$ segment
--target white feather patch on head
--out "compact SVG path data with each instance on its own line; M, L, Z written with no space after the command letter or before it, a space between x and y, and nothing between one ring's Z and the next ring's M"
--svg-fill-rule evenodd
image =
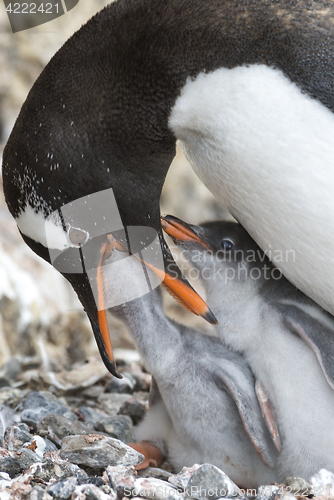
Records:
M61 220L58 214L54 212L51 217L46 218L43 212L41 211L36 212L29 204L25 208L16 219L17 226L24 235L43 245L45 247L51 249L63 250L75 245L70 245L65 232L62 226Z

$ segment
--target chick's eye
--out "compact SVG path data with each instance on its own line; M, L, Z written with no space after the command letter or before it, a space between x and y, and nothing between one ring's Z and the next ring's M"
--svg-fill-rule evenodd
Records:
M224 251L231 251L233 249L234 245L234 243L229 239L223 239L221 243L221 246Z

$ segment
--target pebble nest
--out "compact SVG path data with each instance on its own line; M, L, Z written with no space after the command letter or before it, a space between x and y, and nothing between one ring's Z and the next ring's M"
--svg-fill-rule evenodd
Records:
M113 378L105 369L99 358L93 358L73 366L72 370L62 370L57 372L45 371L39 358L19 357L11 358L3 367L0 374L0 425L1 437L0 460L0 500L14 499L47 500L56 499L111 500L131 498L185 500L189 498L214 500L221 498L272 500L279 498L332 497L331 486L334 482L334 475L324 469L307 481L301 478L288 478L284 485L265 485L256 490L239 490L223 471L210 464L194 465L174 474L166 461L162 468L149 468L136 472L134 466L142 461L142 456L126 444L134 441L134 427L144 416L147 410L148 394L151 376L145 371L136 352L132 350L118 349L116 353L117 364L123 376L121 380Z

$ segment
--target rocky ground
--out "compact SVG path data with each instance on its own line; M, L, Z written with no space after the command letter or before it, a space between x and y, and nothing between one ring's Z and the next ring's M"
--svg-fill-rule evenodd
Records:
M132 346L131 338L122 324L110 318L110 330L119 368L125 377L120 381L112 378L100 360L90 327L79 303L66 280L29 250L23 242L0 194L0 463L0 500L14 499L47 500L52 498L89 500L134 497L153 499L219 498L225 490L229 497L245 497L220 470L209 464L189 468L174 476L166 463L163 469L148 469L136 474L133 466L140 461L139 455L125 445L133 440L133 427L146 413L150 379ZM41 70L66 39L94 14L109 2L105 0L80 0L79 5L68 14L45 25L12 35L3 2L0 3L0 153L29 90ZM193 223L227 216L224 211L195 176L179 149L176 158L168 174L162 196L162 212L171 213ZM325 488L334 479L330 473L323 472L308 482L292 478L283 486L264 487L248 493L248 498L274 499L279 495L292 498L317 487L316 495L329 497L334 493ZM205 322L184 311L167 295L165 299L167 313L182 322L187 322L203 330L210 331Z
M255 490L242 491L218 468L210 464L196 465L183 469L179 474L172 474L169 464L165 462L162 469L150 468L136 472L133 466L140 462L142 456L125 444L134 441L133 427L143 418L147 409L148 391L150 383L150 375L144 371L137 353L133 350L119 349L115 352L118 366L123 375L123 380L115 379L106 371L99 358L93 357L72 366L71 370L46 371L39 357L13 356L3 367L0 374L0 500L53 500L110 500L134 498L178 500L195 499L215 500L224 497L232 499L271 500L313 497L331 498L334 493L330 489L334 481L334 475L323 469L308 482L300 478L288 478L285 485L267 485Z

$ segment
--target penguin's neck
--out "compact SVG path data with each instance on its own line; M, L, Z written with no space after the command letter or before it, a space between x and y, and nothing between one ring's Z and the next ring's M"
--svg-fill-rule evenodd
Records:
M161 295L161 290L158 288L139 298L125 304L110 309L110 312L125 323L137 347L144 359L146 368L158 379L168 370L168 365L175 359L175 355L181 344L181 335L178 326L166 317L163 310Z
M254 342L249 332L256 331L256 327L258 323L262 305L262 301L258 294L257 286L252 280L248 280L241 282L235 279L225 282L219 278L202 282L206 293L206 300L218 320L217 331L221 339L225 343L233 349L242 352L245 344Z

